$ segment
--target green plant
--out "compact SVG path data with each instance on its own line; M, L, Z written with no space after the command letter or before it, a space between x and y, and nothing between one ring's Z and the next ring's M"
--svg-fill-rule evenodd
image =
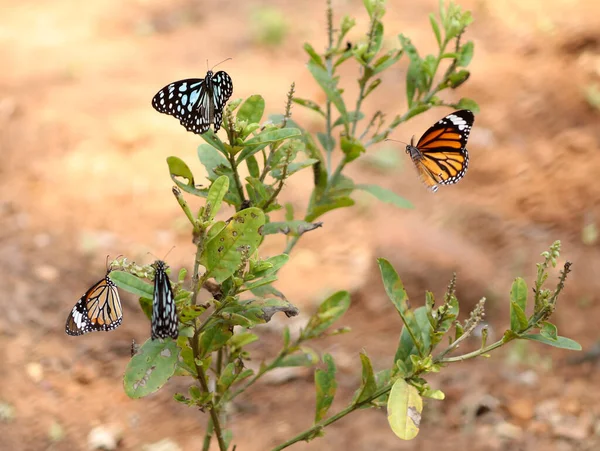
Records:
M336 365L331 355L321 356L309 346L318 338L345 333L347 328L332 328L350 306L350 294L342 290L330 296L319 307L297 337L284 329L281 350L255 372L245 367L244 362L251 357L246 347L260 338L250 330L269 321L279 311L291 317L299 312L273 284L300 238L321 225L314 221L333 209L352 206L351 192L360 189L401 207L411 206L404 198L374 185L355 184L343 170L374 144L385 139L400 123L434 106L477 107L473 101L464 98L456 104L446 103L437 95L445 89L454 89L468 79L467 67L473 52L472 42L461 44L461 37L472 17L453 4L440 4L440 22L432 14L431 23L439 48L437 54L421 58L406 36L399 35L400 48L382 52L384 1L364 0L370 20L366 41L345 46L345 37L356 21L346 16L334 33L332 4L327 8L328 46L322 55L307 43L308 69L328 97L324 106L296 97L292 83L284 114L263 123L265 104L261 95L231 101L225 109L223 127L228 138L224 142L210 130L201 137L207 142L198 146L198 157L208 173L209 187L199 187L189 166L175 155L167 159L175 197L188 221L196 252L189 282L186 269L180 271L173 286L181 326L178 340L146 341L132 358L123 377L126 394L135 399L158 390L173 375L188 377L191 382L187 393L174 396L177 402L208 412L203 451L216 439L220 450L232 449L233 436L226 428L225 406L275 368L324 364L315 371L316 408L312 427L273 449L280 450L302 440L309 440L323 435L325 427L360 408L388 406L390 426L398 436L410 440L418 431L423 397L443 400L443 392L430 388L425 377L451 363L483 355L515 339L527 339L571 349L579 348L575 342L557 335L556 329L549 321L570 266L565 265L556 290L543 289L549 266L555 266L560 244L555 242L538 268L533 312L527 317L527 293L524 280L517 278L510 293L511 325L501 340L488 346L485 331L481 348L461 355L454 354L460 343L470 336L484 315L484 298L464 323L458 321L459 307L453 278L441 306L435 309L433 295L427 292L425 305L412 310L398 274L386 260L378 259L384 286L403 323L396 355L389 367L375 372L368 356L361 352L362 382L346 408L333 415L327 416L336 392ZM405 54L409 62L406 88L409 109L387 123L381 111L366 121L361 109L364 101L381 83L380 74L395 65ZM110 276L118 286L139 296L142 309L150 319L154 287L144 279L153 280L153 268L118 259ZM284 208L278 200L287 178L310 167L314 173L314 185L305 213L299 217L290 204L285 205L285 220L273 221L273 212ZM352 61L360 66L359 94L353 111L347 108L336 70ZM314 137L290 118L293 102L311 109L323 118L324 130ZM262 259L259 250L266 236L283 232L288 240L281 254ZM206 203L196 212L191 210L183 193L204 198ZM227 205L234 211L227 221L219 220L216 215ZM454 327L449 346L437 351L443 337ZM197 298L201 289L207 290L212 298L202 305ZM333 168L332 153L341 149L341 161ZM449 61L441 76L437 76L444 59ZM242 179L240 168L245 167L249 175Z

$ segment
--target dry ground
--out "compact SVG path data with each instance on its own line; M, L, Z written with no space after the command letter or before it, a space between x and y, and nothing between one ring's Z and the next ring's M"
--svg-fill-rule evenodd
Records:
M0 1L0 281L0 403L14 407L13 421L0 420L0 450L84 450L90 429L103 424L122 430L121 450L136 450L169 437L185 451L199 449L205 417L172 401L171 394L185 389L184 381L172 380L162 393L134 402L124 395L120 379L129 357L131 338L144 342L150 329L132 296L124 296L125 322L116 332L72 338L63 333L65 316L85 288L100 277L107 253L147 262L176 246L168 258L171 266L189 266L193 253L187 229L172 195L164 158L174 153L188 161L197 175L203 172L194 155L199 139L150 107L151 96L168 81L205 74L206 66L232 56L222 67L234 78L234 97L263 94L270 114L280 112L292 80L300 97L324 100L304 67L303 41L324 46L324 2L268 2L284 13L288 25L285 42L273 48L255 43L250 18L256 2L175 1L168 7L155 0L127 2ZM354 302L343 323L353 327L353 333L321 344L321 349L336 355L340 371L338 408L358 384L358 351L365 349L381 369L393 355L400 324L378 281L374 258L381 255L393 261L416 305L428 288L440 296L453 270L459 274L458 296L467 308L484 295L489 299L488 319L498 336L507 322L507 296L512 278L519 274L531 280L539 253L557 238L563 240L563 256L575 264L556 319L560 332L589 347L599 336L600 251L591 234L600 218L600 112L586 100L586 89L600 85L600 4L589 0L473 1L461 2L476 18L466 37L476 44L471 79L454 95L475 98L481 107L470 141L471 163L466 179L431 196L408 166L382 171L359 163L349 171L356 181L379 183L409 198L417 208L404 212L360 196L359 207L326 215L324 227L303 238L282 276L278 287L306 313L334 289L352 289ZM428 403L421 435L413 443L400 442L388 429L385 412L362 411L331 427L324 438L292 449L408 450L509 449L571 450L600 449L599 371L594 364L566 365L567 353L530 345L512 346L493 355L492 359L456 364L431 381L447 393L447 401ZM231 412L231 425L240 451L266 450L310 425L314 399L311 372L299 372L291 383L257 385ZM437 1L390 2L385 31L391 43L399 31L411 36L419 48L435 49L427 18ZM371 97L368 108L394 114L404 109L404 63L385 77L384 86ZM311 184L309 173L291 178L283 198L301 209ZM445 114L437 109L398 128L394 138L406 140ZM365 25L362 2L336 0L336 16L351 12ZM267 327L256 360L276 351L280 336ZM312 114L295 107L295 119L316 132L322 124ZM267 243L266 255L282 251L283 241L275 239ZM352 96L354 71L348 69L346 88ZM63 439L51 442L50 431L63 431ZM359 26L350 39L361 39ZM399 147L400 161L408 161Z

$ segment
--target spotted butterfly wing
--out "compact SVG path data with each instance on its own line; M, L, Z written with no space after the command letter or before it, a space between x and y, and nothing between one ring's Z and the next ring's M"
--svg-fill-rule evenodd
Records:
M67 318L65 331L68 335L77 336L96 331L108 331L116 329L122 323L122 307L117 288L109 277L110 269L105 277L90 287L75 305Z
M174 116L187 130L197 134L204 134L213 123L215 133L221 128L223 109L233 92L232 78L225 71L220 71L214 74L209 70L204 79L185 79L171 83L160 90L152 99L152 106L159 112Z
M169 337L176 339L178 336L178 317L177 313L170 281L166 272L167 267L164 261L158 260L153 264L155 271L153 303L151 334L152 340Z
M452 113L440 120L426 131L415 146L411 139L411 144L406 146L406 151L410 156L422 180L434 193L440 184L453 184L458 182L465 174L468 167L469 159L466 145L474 120L474 114L468 110L460 110Z

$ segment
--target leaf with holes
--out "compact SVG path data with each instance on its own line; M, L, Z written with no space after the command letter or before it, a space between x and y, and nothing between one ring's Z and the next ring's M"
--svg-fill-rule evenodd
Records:
M213 236L207 243L201 258L201 263L208 271L207 277L214 277L219 284L233 274L240 266L242 259L242 248L246 246L248 255L252 254L257 248L262 239L262 228L265 222L265 215L260 209L253 207L238 212L230 219L226 226Z
M124 388L127 395L131 398L140 398L148 395L156 391L164 385L174 373L179 354L179 349L174 341L169 338L164 341L160 340L147 340L139 349L136 355L132 357L126 369L124 377Z

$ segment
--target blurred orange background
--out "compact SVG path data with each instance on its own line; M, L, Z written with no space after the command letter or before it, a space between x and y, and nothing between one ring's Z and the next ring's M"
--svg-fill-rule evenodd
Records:
M185 131L175 120L153 110L149 102L157 90L173 80L204 76L208 67L232 57L219 67L233 78L235 99L262 94L269 114L282 114L289 85L295 81L297 96L323 103L325 98L305 67L304 41L321 50L325 45L325 2L183 1L82 2L58 1L4 2L0 22L0 275L0 450L86 450L93 430L99 426L120 440L119 449L135 451L167 439L173 450L200 450L206 416L172 401L172 394L187 391L188 380L174 379L159 393L134 402L124 395L121 378L130 355L131 340L146 341L150 328L134 297L123 293L124 323L117 331L72 338L64 334L64 319L81 294L103 274L106 254L147 264L176 246L167 259L172 268L191 267L194 252L188 224L173 196L165 158L175 154L187 162L201 184L205 173L195 154L201 138ZM353 333L318 342L319 351L332 353L338 365L338 394L332 412L344 406L360 382L359 350L367 351L377 371L390 365L402 325L381 286L375 257L386 257L394 264L415 306L421 305L427 288L439 298L455 270L463 315L485 295L492 339L500 337L508 322L508 295L513 277L522 276L531 284L539 256L557 238L564 244L559 266L567 259L574 262L555 320L560 332L589 348L600 336L598 223L600 211L600 3L583 0L510 1L465 0L461 3L476 19L463 38L476 44L470 79L458 90L442 94L447 101L471 97L481 105L469 142L470 167L462 182L431 194L420 183L401 144L384 143L368 152L387 155L387 167L374 165L367 155L349 167L348 173L357 183L378 183L411 200L416 209L403 211L356 192L357 206L325 215L323 227L302 237L277 285L302 312L298 319L279 318L258 330L264 340L254 350L253 366L277 353L284 324L296 329L327 295L344 288L352 292L353 305L339 325L351 325ZM448 395L446 401L427 401L420 435L414 442L401 442L388 428L385 411L361 410L327 429L325 437L291 449L413 450L600 449L600 377L595 362L569 366L567 353L529 343L516 343L493 353L492 358L455 364L429 381ZM293 369L260 382L232 406L228 421L240 451L267 450L309 427L314 415L313 370ZM409 35L422 55L437 51L427 15L437 11L437 0L390 2L384 20L387 48L398 46L397 33ZM406 110L405 89L406 59L401 59L366 102L366 113L381 110L391 117ZM313 173L307 169L289 179L281 198L301 212L310 194ZM334 0L335 24L347 13L358 19L349 41L363 40L369 20L360 0ZM391 138L408 141L451 110L434 109L397 128ZM358 68L347 62L341 72L346 101L353 106ZM292 117L312 133L324 129L319 116L296 105ZM263 257L281 253L285 238L273 237L264 245Z

